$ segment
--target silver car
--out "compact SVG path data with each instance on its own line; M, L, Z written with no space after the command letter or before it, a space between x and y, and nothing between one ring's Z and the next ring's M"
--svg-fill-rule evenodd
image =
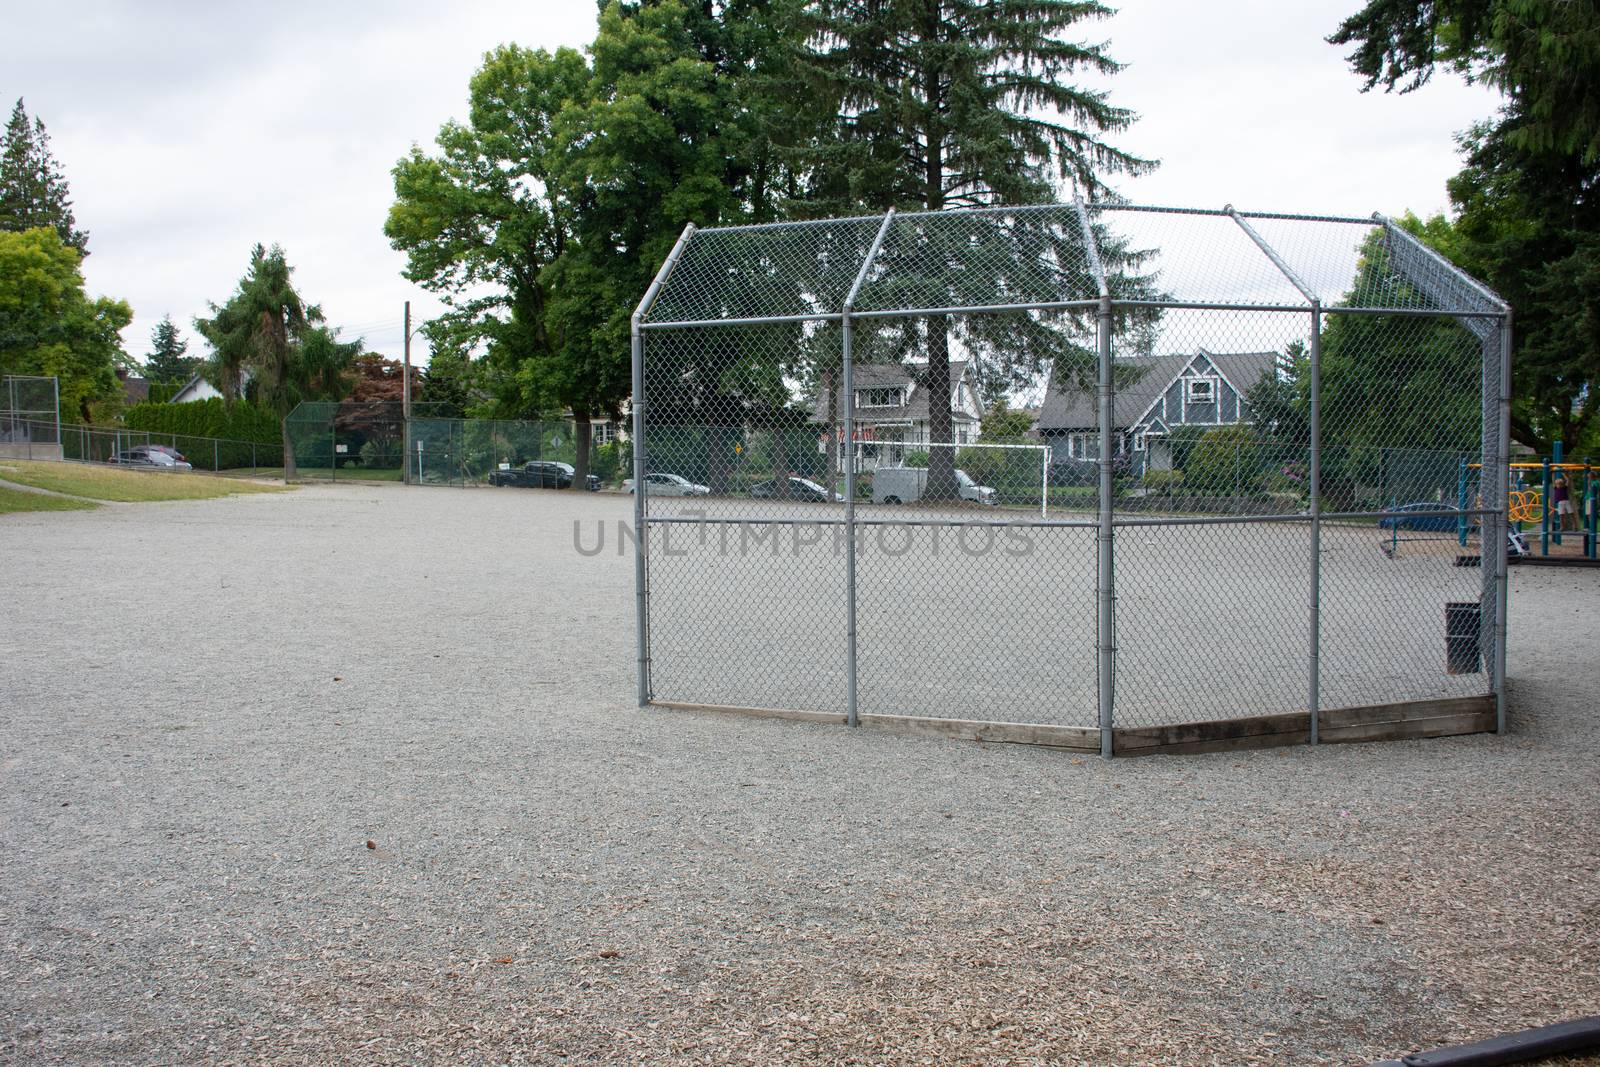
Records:
M691 482L679 475L664 473L652 473L645 476L649 494L660 496L705 496L710 494L709 487ZM625 490L630 493L634 492L635 483L633 479L627 479L624 483Z

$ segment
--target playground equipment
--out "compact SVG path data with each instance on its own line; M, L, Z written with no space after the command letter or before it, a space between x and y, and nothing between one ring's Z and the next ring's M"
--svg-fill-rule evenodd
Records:
M1529 526L1537 527L1537 556L1550 558L1552 545L1561 548L1569 536L1578 541L1581 557L1590 560L1600 559L1600 466L1592 460L1565 462L1562 442L1556 441L1550 458L1532 462L1515 462L1508 465L1508 517L1515 535L1525 537ZM1568 488L1567 499L1571 504L1570 512L1577 520L1577 529L1563 529L1564 517L1554 505L1557 478L1565 477ZM1472 471L1480 470L1481 464L1462 461L1458 497L1468 507ZM1467 544L1467 525L1464 517L1457 530L1458 543Z

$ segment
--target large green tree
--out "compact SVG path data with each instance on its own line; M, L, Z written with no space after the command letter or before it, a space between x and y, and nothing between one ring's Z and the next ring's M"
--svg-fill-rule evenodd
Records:
M1106 137L1129 127L1136 116L1111 104L1105 93L1073 83L1080 70L1107 76L1120 69L1103 46L1071 39L1082 23L1112 14L1102 3L1073 0L1027 0L1000 4L975 0L820 0L810 6L813 30L804 67L815 106L837 116L834 130L815 150L808 191L818 212L837 213L847 208L940 210L946 207L1040 203L1060 199L1058 181L1071 181L1092 199L1104 193L1107 176L1147 171L1154 165L1112 146ZM1030 364L1066 351L1060 331L1035 329L1020 316L1009 322L970 316L953 327L973 352L1021 354ZM949 365L952 322L936 316L923 322L930 437L935 443L952 441ZM1050 246L1051 235L1020 232L1025 241L1003 241L994 262L1023 270ZM929 483L953 491L951 449L932 450ZM960 285L957 271L933 278L936 285ZM977 332L988 329L1011 336L984 338ZM1030 240L1034 254L1014 254Z
M492 50L471 80L468 122L447 122L436 137L436 155L416 147L392 169L396 196L384 228L393 246L407 255L406 278L439 295L449 310L424 328L435 353L448 353L457 362L478 356L487 366L481 377L496 402L487 413L502 417L532 417L542 413L549 398L521 391L518 372L525 362L554 356L546 319L551 287L547 272L571 241L572 209L559 193L554 174L567 147L553 127L564 108L587 100L590 70L582 55L568 48L550 52L507 45Z
M630 390L629 321L632 310L687 222L705 225L772 220L795 189L795 175L774 141L796 121L791 98L777 92L777 74L802 34L795 3L784 0L744 0L699 4L661 0L637 5L608 4L601 13L588 99L561 114L556 127L569 150L562 156L558 187L574 210L573 242L552 267L549 321L554 344L548 357L526 363L524 382L557 397L578 415L578 455L586 456L587 415L615 412ZM663 360L685 357L683 383L693 382L706 411L773 428L794 422L777 353L797 350L793 336L784 346L741 345L739 353L660 349Z
M1354 46L1348 58L1367 88L1414 89L1441 67L1489 83L1504 93L1505 105L1495 119L1477 125L1461 137L1467 165L1448 185L1457 216L1453 234L1440 250L1497 289L1515 308L1512 436L1542 451L1558 438L1572 447L1600 448L1600 231L1600 10L1594 3L1565 0L1371 0L1329 37L1332 42Z
M628 324L630 312L683 226L773 217L778 203L796 189L773 138L783 116L799 111L763 105L776 98L772 71L786 34L797 34L792 0L745 0L691 4L676 0L624 3L604 4L589 58L569 49L552 53L505 46L490 53L472 81L469 120L442 128L436 155L416 149L394 167L396 197L385 232L408 258L406 277L443 296L450 310L425 328L436 352L448 350L447 364L456 368L475 355L482 365L469 377L496 400L482 413L526 418L569 409L577 420L578 466L587 463L590 416L617 413L630 390Z
M81 253L62 242L54 228L40 227L20 232L0 232L0 367L7 373L57 376L63 412L76 412L84 422L93 422L98 405L116 406L121 394L114 369L128 358L122 348L120 333L133 319L128 303L103 297L88 298L80 268Z
M53 228L64 243L86 256L88 233L77 228L67 184L59 163L51 152L49 136L42 120L36 118L30 123L23 101L20 97L0 138L0 230L16 232L42 226Z

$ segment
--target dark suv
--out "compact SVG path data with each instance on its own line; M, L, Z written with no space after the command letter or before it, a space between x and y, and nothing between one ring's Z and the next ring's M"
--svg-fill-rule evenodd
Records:
M491 471L489 475L489 484L495 486L536 487L551 488L569 488L572 483L572 474L559 463L543 461L530 461L519 467L513 467Z

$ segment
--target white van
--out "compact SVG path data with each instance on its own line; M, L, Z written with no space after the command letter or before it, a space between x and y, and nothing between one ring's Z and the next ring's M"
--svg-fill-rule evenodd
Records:
M878 467L873 474L872 502L890 504L912 503L921 499L925 491L929 471L925 468L895 467ZM993 507L997 502L995 489L978 485L964 471L956 469L955 478L960 499Z

